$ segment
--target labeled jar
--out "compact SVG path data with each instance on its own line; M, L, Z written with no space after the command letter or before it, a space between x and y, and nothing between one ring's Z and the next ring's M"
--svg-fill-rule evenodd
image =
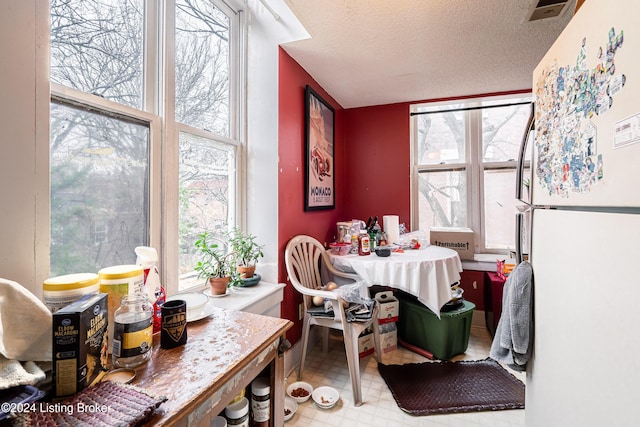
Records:
M99 276L94 273L79 273L75 274L71 274L54 277L48 279L43 282L43 302L53 314L60 309L76 301L86 295L98 293L100 289L99 284Z
M133 368L146 362L151 358L153 333L153 308L146 295L138 293L123 296L120 307L114 312L114 331L112 351L113 357L113 365L116 367Z
M121 303L122 299L125 295L134 294L143 289L144 283L144 271L142 267L138 265L118 265L104 268L98 271L98 275L100 279L100 292L108 294L108 344L109 352L112 352L114 331L114 313Z
M371 251L370 242L370 238L366 231L365 230L361 230L359 235L358 238L358 254L362 256L370 255Z
M251 398L251 409L252 427L268 427L270 424L271 413L270 390L270 382L269 378L259 377L252 382L251 389L252 393Z
M248 398L244 397L236 402L228 405L225 409L224 413L227 420L227 425L230 426L249 427L249 403Z

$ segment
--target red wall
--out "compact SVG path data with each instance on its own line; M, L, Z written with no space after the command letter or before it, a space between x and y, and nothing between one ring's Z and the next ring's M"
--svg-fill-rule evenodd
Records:
M295 325L286 335L291 342L297 341L301 334L301 323L298 319L298 305L302 302L302 298L293 288L287 278L284 256L286 245L291 238L299 234L305 234L314 237L323 243L331 243L335 234L335 223L343 218L341 207L345 206L346 192L342 189L346 186L347 179L342 168L344 164L343 109L307 72L284 51L280 48L279 59L279 144L278 220L279 268L278 281L288 284L284 291L284 300L282 304L282 317L293 321ZM310 85L317 93L335 109L334 171L335 175L335 209L308 212L304 212L304 94L306 85Z
M410 227L410 176L411 172L409 142L409 103L402 103L345 110L344 115L347 164L346 173L348 184L346 205L344 209L346 216L343 220L360 219L366 221L369 216L377 216L382 226L382 216L389 214L399 215L400 221Z
M285 289L281 316L295 322L295 327L286 335L293 344L301 337L301 323L298 319L298 306L303 298L293 289L288 280L284 260L284 253L287 242L296 234L308 234L327 244L335 238L335 222L356 219L367 220L369 216L378 216L381 224L383 215L390 214L400 215L400 222L410 228L411 213L410 208L410 105L421 101L357 108L345 110L297 63L284 50L280 49L279 58L279 219L279 281L288 285ZM336 109L335 158L335 210L304 212L304 92L306 84L311 86ZM432 102L465 98L530 92L530 90L514 91L453 98L433 99Z

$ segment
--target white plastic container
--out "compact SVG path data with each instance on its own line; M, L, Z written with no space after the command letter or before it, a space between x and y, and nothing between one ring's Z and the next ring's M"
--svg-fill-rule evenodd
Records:
M59 276L47 279L43 284L43 302L49 309L53 313L66 306L76 301L85 295L98 293L100 288L99 283L99 276L94 273L78 273Z
M100 292L108 294L108 345L109 353L112 353L112 339L114 335L114 314L120 305L123 296L135 293L142 289L144 281L144 276L143 267L136 265L118 265L101 269L98 273L100 281Z
M230 426L249 427L249 402L247 398L243 397L237 402L231 404L226 407L224 413L227 420L227 425Z

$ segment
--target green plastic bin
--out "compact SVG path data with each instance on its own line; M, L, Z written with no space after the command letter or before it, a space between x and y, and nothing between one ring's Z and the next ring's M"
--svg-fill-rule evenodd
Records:
M414 298L410 296L397 295L399 302L398 336L407 343L428 351L438 359L447 360L458 354L464 353L468 346L473 312L475 308L475 304L465 300L460 308L446 312L441 312L440 319L429 309Z

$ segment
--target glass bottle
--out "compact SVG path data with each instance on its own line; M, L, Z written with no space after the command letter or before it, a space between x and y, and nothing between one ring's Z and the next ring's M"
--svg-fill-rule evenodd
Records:
M359 235L358 242L359 242L358 247L358 254L362 256L370 255L371 251L369 234L365 230L361 230Z
M130 368L138 366L148 361L152 355L153 322L154 312L153 307L146 295L139 293L122 296L120 307L114 312L114 332L112 353L113 353L113 366Z

